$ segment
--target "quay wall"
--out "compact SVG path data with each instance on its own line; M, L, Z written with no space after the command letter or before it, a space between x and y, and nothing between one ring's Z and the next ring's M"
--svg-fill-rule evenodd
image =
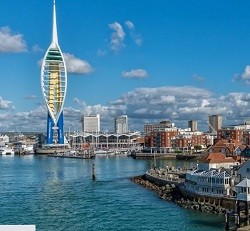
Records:
M149 174L145 174L141 176L133 177L131 180L140 185L155 192L161 199L178 204L180 206L187 209L197 210L203 212L211 213L224 214L235 209L235 200L230 198L214 197L195 195L184 191L181 186L183 185L178 182L169 181L162 179L160 179Z
M140 152L138 153L132 153L131 156L132 157L135 159L151 159L155 158L162 159L176 159L176 155L178 154L174 153L146 153Z
M158 186L164 186L168 184L172 184L176 185L180 183L176 181L172 181L164 179L159 178L151 175L147 173L144 175L144 179L149 181L149 182L153 183Z

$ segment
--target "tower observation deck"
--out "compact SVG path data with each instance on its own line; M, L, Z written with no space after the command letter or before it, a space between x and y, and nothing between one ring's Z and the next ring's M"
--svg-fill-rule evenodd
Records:
M41 87L43 96L48 110L47 125L47 136L46 143L49 144L57 143L60 144L64 144L63 118L63 107L66 95L67 87L67 74L65 62L60 47L58 43L57 31L56 14L56 5L54 0L53 11L53 22L52 37L52 41L44 57L41 69ZM57 139L55 137L57 133Z

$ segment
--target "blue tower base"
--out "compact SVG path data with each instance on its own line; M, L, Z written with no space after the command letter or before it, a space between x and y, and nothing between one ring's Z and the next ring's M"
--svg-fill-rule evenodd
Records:
M62 111L59 117L58 124L57 122L58 132L58 143L60 144L64 144L64 138L63 123L63 113Z
M47 134L46 143L49 144L53 144L53 121L49 113L48 112L47 121Z
M53 128L54 124L52 119L49 113L48 112L47 123L47 136L46 143L49 144L53 144L53 137L54 133ZM64 144L64 139L63 122L63 112L61 112L61 113L58 120L57 124L58 134L58 140L55 142L59 144Z

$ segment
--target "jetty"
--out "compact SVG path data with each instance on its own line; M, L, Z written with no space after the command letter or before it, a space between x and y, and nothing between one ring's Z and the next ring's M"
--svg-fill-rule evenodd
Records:
M95 158L95 154L93 153L83 153L73 152L75 153L69 152L64 152L66 153L61 153L47 154L48 157L53 157L64 158L68 158L83 159L93 159Z

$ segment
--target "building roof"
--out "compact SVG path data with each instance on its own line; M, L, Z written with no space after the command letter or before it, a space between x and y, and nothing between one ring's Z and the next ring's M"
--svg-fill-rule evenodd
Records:
M235 186L238 187L242 187L247 188L245 187L250 187L250 180L246 178L244 179L239 183Z
M247 146L242 144L242 145L239 145L238 148L240 148L241 151L243 151ZM249 145L248 146L249 146Z
M219 140L216 144L211 147L210 146L210 150L212 150L212 152L220 152L224 149L225 150L227 150L232 153L233 151L234 153L235 149L241 145L243 144L240 141L231 139L230 140L226 139L221 139L223 140Z
M203 158L200 162L203 163L211 163L209 164L216 163L234 163L237 161L231 157L226 157L223 153L219 152L212 152L214 153L210 153Z

